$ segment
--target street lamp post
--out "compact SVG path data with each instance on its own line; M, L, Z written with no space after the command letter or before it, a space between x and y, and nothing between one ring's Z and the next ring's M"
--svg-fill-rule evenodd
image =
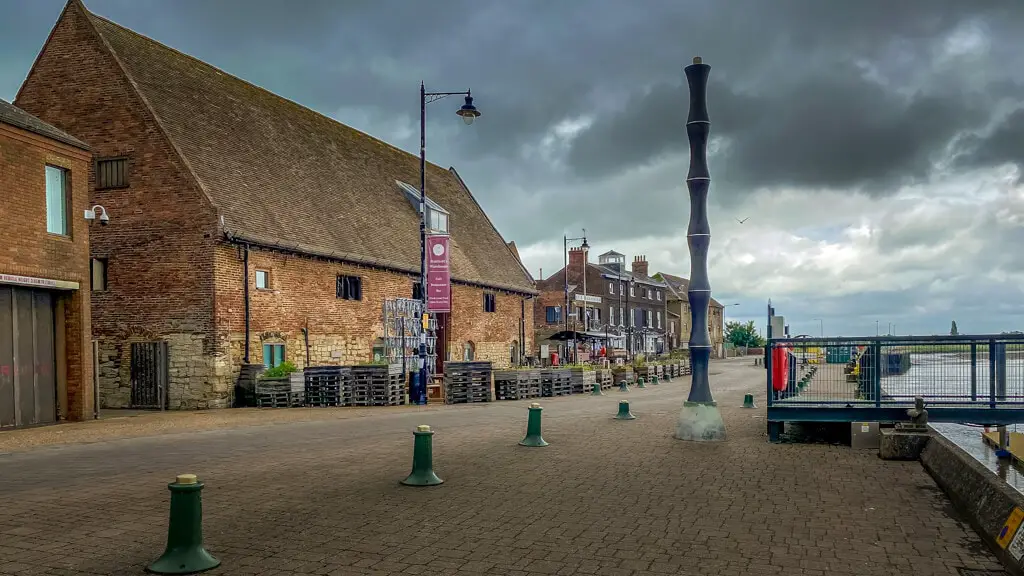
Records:
M564 319L565 331L569 333L569 311L570 307L569 298L568 277L569 273L568 258L568 243L582 240L581 248L585 251L590 249L586 236L586 231L584 228L582 237L574 238L570 238L563 234L563 249L564 265L563 269L564 291ZM586 274L585 261L584 261L584 283ZM575 339L572 339L573 350L575 347ZM566 354L566 361L569 361L569 354Z
M634 311L630 309L630 298L635 288L636 283L634 278L631 276L628 283L629 292L627 292L626 308L627 316L626 322L627 330L627 338L626 342L627 350L627 361L631 361L633 357L633 321L635 317Z
M475 119L481 115L473 103L473 98L469 90L462 92L426 92L425 84L421 81L420 94L420 242L421 251L420 274L420 294L424 316L427 312L428 299L427 264L426 247L427 211L425 173L426 168L425 149L425 121L427 104L448 96L456 95L465 97L464 103L456 113L468 125L472 124ZM425 325L420 338L419 348L420 366L419 372L420 380L417 395L422 391L426 391L428 377L426 337L426 327Z

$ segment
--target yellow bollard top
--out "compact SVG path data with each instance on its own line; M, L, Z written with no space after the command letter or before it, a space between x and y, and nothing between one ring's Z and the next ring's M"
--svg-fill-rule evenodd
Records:
M533 408L539 408L542 406L538 403L534 402L535 403L531 403L530 407Z
M697 56L693 58L693 64L702 64L702 57L698 56Z
M194 474L178 474L175 481L177 484L188 485L197 484L197 476Z
M430 432L432 428L428 425L420 425L418 426L417 427L417 431L420 432Z

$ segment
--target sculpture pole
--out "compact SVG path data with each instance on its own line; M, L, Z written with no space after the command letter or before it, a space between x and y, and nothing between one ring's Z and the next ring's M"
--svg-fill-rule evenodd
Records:
M710 242L710 227L707 215L707 198L710 182L706 153L710 124L706 98L707 83L711 67L702 63L701 57L694 57L692 65L685 67L690 96L689 111L686 127L690 150L690 166L686 181L690 200L690 216L687 233L687 238L691 263L690 281L687 293L689 302L691 324L689 347L692 371L691 389L679 416L675 435L676 439L698 441L718 441L726 438L724 422L711 393L709 382L709 361L712 347L708 326L708 311L711 295L711 289L707 272L707 259Z

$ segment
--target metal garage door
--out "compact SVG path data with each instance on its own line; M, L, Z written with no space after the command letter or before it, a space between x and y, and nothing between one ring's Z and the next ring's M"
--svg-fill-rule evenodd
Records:
M56 422L56 403L54 299L51 292L8 286L0 286L0 427L26 426Z

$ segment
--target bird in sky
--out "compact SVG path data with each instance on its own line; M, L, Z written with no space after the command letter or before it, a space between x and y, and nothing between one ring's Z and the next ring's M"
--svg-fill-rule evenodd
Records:
M738 223L742 224L746 222L749 218L750 217L747 217L741 220L739 219L736 219Z

